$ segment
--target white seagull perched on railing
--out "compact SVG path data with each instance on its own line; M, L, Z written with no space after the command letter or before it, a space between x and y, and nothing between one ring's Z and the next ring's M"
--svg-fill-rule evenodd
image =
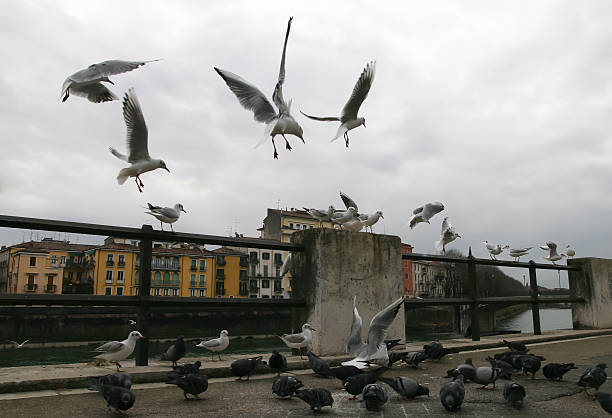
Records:
M230 72L214 67L215 71L221 76L231 90L237 97L243 107L248 110L252 110L256 121L267 124L264 136L261 141L256 144L255 149L263 144L267 139L271 137L274 149L274 158L277 159L278 155L274 141L275 135L280 135L285 139L286 145L286 149L291 150L292 148L284 134L291 134L297 136L304 144L303 131L301 127L290 114L291 101L285 103L282 92L282 88L285 78L285 59L287 43L293 17L290 17L287 27L278 79L272 98L274 103L278 109L278 114L274 109L264 94L256 87L237 75Z
M303 207L303 209L311 215L315 219L319 221L319 225L322 226L322 223L326 221L331 221L331 218L335 211L334 205L330 205L327 210L320 210L313 208L309 208Z
M567 255L563 254L558 254L557 251L557 244L550 241L546 243L547 250L548 248L549 253L548 257L542 257L545 259L552 262L553 264L557 264L555 262L560 260ZM539 248L546 249L544 248L546 247L542 246Z
M117 368L117 371L120 371L120 361L125 359L131 355L138 339L145 338L139 331L131 331L127 338L122 341L111 341L104 344L95 349L96 352L103 352L95 357L97 359L101 359L115 364Z
M514 261L520 261L520 257L525 255L534 247L526 247L522 248L511 248L509 251L509 255L515 259Z
M491 259L496 260L496 256L502 253L504 249L509 248L509 246L507 245L503 246L499 244L494 245L485 240L483 243L488 251L490 255Z
M365 122L365 118L357 116L359 109L363 102L367 97L374 79L375 73L376 62L372 61L366 65L359 78L348 101L342 110L340 117L322 117L312 116L300 111L305 116L311 119L319 121L339 121L341 124L338 129L336 134L331 142L337 140L340 136L344 136L346 148L349 148L349 140L348 131L349 131L362 125L366 127Z
M150 203L147 203L149 211L144 212L153 216L160 221L161 230L163 231L163 223L170 224L172 231L174 233L172 224L178 220L180 216L180 211L187 213L184 209L182 204L178 203L173 206L175 207L164 207L151 205Z
M363 224L366 228L366 233L368 227L370 228L370 232L374 233L373 232L372 226L378 222L380 218L384 218L383 213L382 211L378 211L373 214L361 214L360 213L359 218L363 223Z
M299 349L300 353L300 357L303 358L302 352L302 348L308 347L312 341L312 331L316 331L310 324L306 323L302 325L302 332L300 333L279 335L278 337L290 348L295 349Z
M357 216L357 212L354 207L350 207L345 211L339 211L335 212L332 216L331 222L340 225L341 227L345 224L355 219L359 222L359 218Z
M431 202L417 208L413 210L413 215L409 221L409 225L411 229L415 227L418 223L424 222L429 223L430 219L435 215L440 212L445 208L443 204L439 202Z
M229 339L227 330L221 330L219 338L211 339L206 341L202 341L195 347L202 347L207 349L211 351L211 359L214 358L215 351L218 355L220 361L221 359L219 352L225 350L229 345Z
M64 103L71 94L78 96L86 97L90 102L97 103L118 100L118 97L107 88L102 82L106 82L114 84L108 77L109 76L131 71L150 62L159 61L159 59L146 61L132 61L110 60L91 65L85 69L79 71L66 78L62 86L61 96Z
M567 257L574 257L575 255L576 254L574 248L573 250L569 244L566 247L566 253Z
M436 249L445 253L445 246L456 239L461 237L457 232L456 234L455 228L451 224L447 217L445 217L442 224L441 233L441 239L434 243Z
M110 152L118 158L129 163L129 167L121 169L117 177L118 184L124 184L129 177L134 177L139 191L141 192L144 185L139 176L144 173L160 168L170 172L164 161L160 159L152 159L149 154L148 147L148 132L138 99L133 88L130 88L124 97L123 104L123 114L127 129L127 136L126 141L129 155L122 154L113 147L109 147Z

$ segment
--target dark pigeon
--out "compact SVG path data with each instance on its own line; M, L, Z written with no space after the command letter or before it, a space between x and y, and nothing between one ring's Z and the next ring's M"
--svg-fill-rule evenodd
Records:
M197 361L194 363L189 363L179 366L173 366L173 372L174 372L180 375L193 374L198 374L201 366L201 361Z
M525 344L518 342L511 342L504 339L502 341L505 346L509 348L513 351L524 353L526 353L529 351Z
M459 375L457 378L452 381L446 383L441 387L440 392L440 398L441 402L445 409L449 411L453 411L460 407L463 401L465 394L465 390L463 380L463 375Z
M524 373L532 373L532 379L535 379L535 374L541 367L541 363L540 359L536 356L523 356L521 359L521 368Z
M172 384L176 385L183 390L185 399L189 400L186 394L191 394L197 399L199 399L199 395L207 390L208 386L208 376L201 374L195 374L191 374L183 375L178 376L173 380L167 382L167 384Z
M362 393L366 406L367 410L374 411L379 411L382 407L388 400L388 393L386 389L380 384L373 383L365 386Z
M610 414L612 414L612 397L609 393L601 392L596 392L595 395L595 399L597 399L604 410Z
M88 390L97 391L101 391L101 387L105 385L112 386L118 386L130 389L132 385L131 377L128 373L122 372L115 372L117 373L108 374L103 376L97 377L90 377L89 379L91 384Z
M418 367L419 363L427 359L428 357L424 352L420 351L416 352L409 352L404 355L403 360L406 364L410 365L413 367Z
M174 344L169 347L166 352L161 355L160 360L172 361L173 366L177 366L177 361L183 357L186 353L186 349L183 336L179 336Z
M307 354L310 368L318 375L324 377L332 377L333 374L328 363L323 359L311 352L308 352Z
M588 388L593 388L597 390L599 389L599 387L605 383L607 378L607 374L605 370L607 367L605 363L601 363L592 368L588 368L585 372L580 378L577 384L580 386L585 387L585 392L587 392Z
M337 378L344 382L350 377L359 374L363 374L364 370L352 365L346 366L340 366L334 367L330 369L333 375Z
M301 399L305 402L309 404L311 408L314 412L319 412L323 406L328 406L332 407L333 403L333 398L330 391L326 389L322 388L315 388L311 389L303 389L295 391L295 396Z
M296 390L300 389L304 385L298 379L292 376L281 376L274 380L272 387L272 392L278 396L282 398L290 397L294 394Z
M546 360L544 357L531 354L523 354L514 352L515 354L510 357L510 361L509 362L515 370L523 370L523 363L524 359L529 358L534 358L537 360L541 362ZM538 363L536 361L534 364Z
M401 344L401 339L391 339L389 340L384 340L384 342L386 345L388 351L395 347L396 346Z
M250 376L260 363L266 365L266 361L262 361L263 356L258 356L252 358L236 360L230 366L232 372L235 376L239 376L237 380L241 380L245 376L248 378L245 380L249 380Z
M444 348L442 344L438 340L431 343L423 346L424 353L430 358L436 360L440 359L446 355L457 351L455 350Z
M392 351L387 353L389 358L388 363L388 367L392 367L392 365L398 361L403 360L404 358L404 353L403 353L396 351Z
M369 384L374 383L378 380L381 374L385 372L389 368L382 367L374 371L355 375L348 378L344 383L344 389L350 394L354 396L348 400L353 400L357 399L357 395L361 394L365 386Z
M429 388L420 384L418 384L415 380L408 377L399 377L389 378L381 377L380 376L378 380L383 382L387 384L397 393L405 399L411 399L418 396L425 395L429 396Z
M503 392L503 396L506 401L507 402L513 405L522 405L524 401L526 395L526 391L524 387L519 383L514 381L505 384Z
M277 376L279 376L281 372L287 371L287 361L284 355L280 354L278 350L274 350L271 355L268 362L269 367L277 373Z
M511 364L507 362L502 360L498 360L489 356L486 358L490 363L492 367L500 369L500 373L499 377L503 379L510 380L512 379L512 374L514 370Z
M545 365L542 370L545 377L550 380L554 380L558 381L562 380L564 374L573 369L577 369L573 363L550 363Z
M113 408L117 413L122 413L122 411L126 411L131 408L134 404L135 400L135 395L130 390L120 386L103 385L101 388L102 395L106 401L109 408Z
M447 371L447 377L456 377L456 372L458 372L464 376L464 382L473 381L476 372L476 368L473 364L471 358L467 358L464 364L462 364L453 369Z

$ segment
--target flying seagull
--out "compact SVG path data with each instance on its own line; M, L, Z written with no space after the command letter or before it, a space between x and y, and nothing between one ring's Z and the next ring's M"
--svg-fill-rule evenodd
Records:
M435 247L439 252L440 250L445 254L445 246L456 239L461 237L457 232L456 234L455 228L451 224L447 217L445 217L442 224L441 233L441 239L435 243Z
M66 78L62 86L61 96L64 103L71 94L78 96L85 97L91 102L96 103L118 100L118 97L107 88L102 82L106 82L114 84L108 77L109 76L131 71L150 62L159 61L159 59L146 61L132 61L110 60L91 65L85 69L79 71Z
M30 340L26 340L21 343L19 343L15 341L9 341L13 346L14 348L18 349L23 348L23 346Z
M331 141L337 140L340 136L344 137L347 149L349 145L349 140L348 131L349 131L362 125L366 127L365 122L365 118L357 116L360 107L367 96L374 80L376 63L377 62L373 61L366 65L359 78L348 101L342 110L340 117L320 117L312 116L300 111L305 116L311 119L321 121L339 121L341 124L338 129L335 136Z
M409 221L409 225L411 229L415 227L418 223L423 222L429 223L430 219L436 214L440 212L445 208L443 204L439 202L431 202L417 208L413 210L413 215Z
M123 184L130 177L135 177L135 181L139 191L141 192L144 185L139 176L144 173L160 168L169 172L164 161L160 159L153 159L149 156L148 145L148 132L138 99L133 88L130 88L124 97L123 104L123 114L127 129L127 147L129 155L122 154L113 147L109 148L110 152L118 158L131 164L130 166L120 170L117 180L119 184Z
M172 231L174 233L172 224L178 220L180 215L181 211L186 213L183 207L180 203L175 204L173 208L167 207L155 206L148 203L148 208L149 210L144 213L150 214L160 221L161 228L163 232L163 223L170 224Z
M567 255L563 254L558 254L557 251L557 244L553 242L547 242L546 245L547 249L549 253L548 257L542 257L545 259L552 262L553 264L557 264L554 262L560 260ZM546 249L544 248L546 247L542 246L539 248Z
M292 148L284 134L291 134L297 136L304 144L303 131L301 127L290 114L291 101L285 102L282 91L282 86L285 80L285 62L286 48L293 17L289 17L279 72L278 81L272 96L272 100L278 109L278 114L274 109L271 104L262 92L256 87L236 74L214 67L215 71L221 76L231 90L237 97L241 104L245 109L253 111L254 115L256 121L266 123L266 127L264 136L261 141L256 144L255 148L260 147L270 136L272 141L274 149L274 158L277 159L278 155L274 141L275 135L280 135L285 139L286 145L286 149L291 150Z

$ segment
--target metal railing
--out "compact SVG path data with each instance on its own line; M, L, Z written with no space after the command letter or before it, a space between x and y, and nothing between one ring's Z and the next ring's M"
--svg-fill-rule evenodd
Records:
M151 296L152 241L187 242L191 243L227 246L246 248L257 248L288 251L303 251L303 246L295 244L256 238L238 238L177 232L156 231L149 225L144 225L140 228L115 226L0 215L0 227L64 232L100 236L110 236L140 240L140 282L138 286L138 296L114 296L83 294L38 294L34 293L22 294L0 294L0 306L30 306L34 305L75 306L136 306L138 310L137 323L140 331L145 337L149 334L151 318L151 307L196 307L202 310L225 308L255 308L264 307L287 308L295 307L302 308L306 306L304 301L288 299L220 298L185 297L165 296ZM148 339L143 339L138 342L136 349L136 366L148 366Z
M534 334L541 335L541 329L539 307L540 303L585 303L584 298L568 296L540 296L538 290L536 269L551 270L580 271L580 267L537 263L532 260L528 262L518 262L502 260L481 259L473 257L470 247L468 256L459 258L442 256L411 253L412 254L402 254L402 258L406 260L427 261L446 263L467 264L467 281L469 289L468 297L446 298L405 299L405 309L432 306L442 306L446 305L455 306L468 305L470 310L471 324L471 336L473 341L480 341L481 335L479 317L480 312L479 305L484 304L516 305L527 304L531 305ZM476 265L503 267L526 268L529 272L529 282L530 296L515 296L487 297L479 296L476 269Z

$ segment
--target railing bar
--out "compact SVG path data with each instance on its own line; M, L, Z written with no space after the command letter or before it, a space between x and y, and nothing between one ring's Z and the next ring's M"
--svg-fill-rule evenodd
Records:
M402 255L402 259L415 260L432 261L454 263L467 264L471 262L469 258L464 257L458 258L454 258L437 255L411 253ZM488 265L505 267L528 268L532 265L530 262L518 262L502 260L494 260L478 258L473 258L473 262L478 265ZM533 263L537 269L563 270L572 271L579 271L580 267L572 266L557 265L538 263Z

